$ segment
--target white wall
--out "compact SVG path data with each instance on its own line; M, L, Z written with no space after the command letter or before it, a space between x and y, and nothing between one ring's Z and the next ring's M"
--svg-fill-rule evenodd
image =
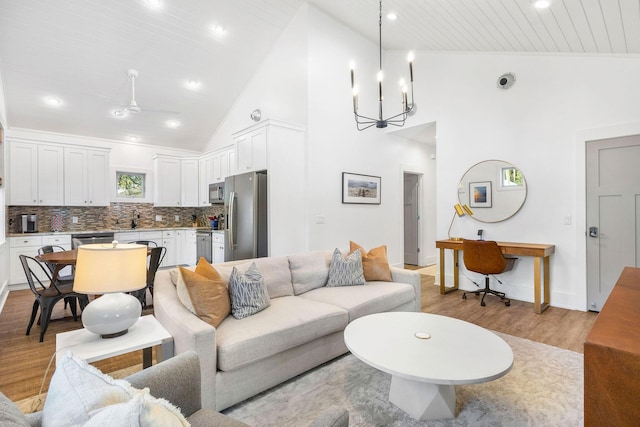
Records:
M388 246L390 262L396 264L403 262L402 202L403 192L403 168L426 173L434 168L427 146L389 135L386 130L371 129L358 133L353 119L348 67L351 59L358 61L361 71L363 86L366 79L370 80L372 96L362 95L361 100L364 111L377 111L374 97L376 89L377 46L318 10L313 5L303 5L272 51L234 105L207 148L212 149L226 145L231 134L251 125L249 114L253 108L261 107L264 117L307 125L306 176L291 176L292 180L304 179L308 182L305 195L296 195L296 199L308 199L305 219L308 231L308 249L346 248L352 239L367 248L384 244ZM373 175L382 177L382 205L346 205L341 203L342 172L348 172ZM286 206L270 206L270 214L285 217L291 213ZM428 248L435 253L432 240ZM325 224L318 224L319 217L323 218ZM425 187L425 198L429 193Z
M308 126L309 154L308 170L309 194L316 195L310 202L310 249L322 249L347 246L351 239L368 249L386 243L390 264L403 263L403 171L423 172L428 178L434 167L428 146L387 134L398 128L390 127L384 130L373 128L358 132L353 116L348 63L353 60L356 66L356 84L360 87L359 112L375 116L377 112L377 90L378 46L314 8L310 6L309 25L309 122ZM381 205L341 204L342 172L348 172L381 176ZM395 79L385 79L385 118L401 111L400 91ZM427 200L429 185L423 187L423 200ZM325 224L316 224L316 216L324 216ZM408 126L420 123L412 118L407 122ZM425 250L435 252L432 242Z
M0 313L8 295L9 266L8 249L4 225L6 221L5 214L6 216L5 202L6 198L5 185L3 184L0 188L0 224L4 224L0 227ZM3 80L1 71L2 65L0 60L0 124L6 132L7 126L7 120ZM3 183L6 178L7 165L5 161L7 153L7 144L3 143L0 147L0 170L2 173Z
M419 105L417 121L437 121L437 226L439 238L446 238L453 205L457 200L457 184L467 168L482 160L499 159L510 162L521 168L527 180L528 196L522 210L508 221L486 225L467 217L459 218L454 226L455 234L475 239L477 228L484 228L486 239L556 244L556 251L551 260L551 303L556 306L584 310L586 306L584 231L584 165L579 154L584 151L584 138L578 141L585 129L620 128L622 124L639 122L637 101L640 96L640 57L606 57L543 55L433 54L418 52L415 65L416 95ZM521 258L515 270L504 276L509 294L515 298L533 301L532 279L533 269L531 258ZM511 89L503 91L496 88L497 77L506 72L514 72L518 79ZM451 259L448 259L448 280L451 284ZM565 216L571 216L572 225L564 225ZM469 289L474 286L463 279L461 285ZM403 53L389 53L389 58L405 56ZM620 136L614 133L591 132L599 135ZM478 276L464 272L471 277Z
M251 112L256 109L261 109L263 119L269 118L305 126L307 119L307 97L306 93L307 71L306 53L307 45L306 25L307 17L307 5L303 4L288 26L284 29L282 34L263 63L257 70L234 104L206 147L205 151L221 148L234 143L230 135L256 124L250 118Z

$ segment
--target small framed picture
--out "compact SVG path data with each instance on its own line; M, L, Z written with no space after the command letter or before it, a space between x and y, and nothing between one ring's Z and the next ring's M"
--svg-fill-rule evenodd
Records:
M342 175L342 203L347 204L381 204L381 179L380 177L343 172Z
M491 181L486 181L484 182L473 182L469 183L470 207L475 208L492 208L492 192Z

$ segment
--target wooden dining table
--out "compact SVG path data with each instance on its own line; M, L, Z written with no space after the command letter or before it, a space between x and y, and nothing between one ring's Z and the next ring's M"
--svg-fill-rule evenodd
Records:
M55 267L52 276L52 283L55 283L58 278L60 271L67 266L75 266L77 261L78 251L76 248L71 250L45 253L38 255L35 257L38 261L49 264L53 264ZM147 255L151 254L151 248L147 248Z
M76 248L71 250L61 251L45 253L38 255L35 257L38 261L43 262L49 264L53 264L55 267L52 276L52 283L55 283L58 278L60 271L67 266L75 266L77 261L77 256L78 252Z

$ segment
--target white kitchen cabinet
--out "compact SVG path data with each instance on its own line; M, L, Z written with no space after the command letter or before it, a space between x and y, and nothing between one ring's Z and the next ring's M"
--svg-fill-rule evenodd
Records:
M263 126L249 128L246 133L241 132L234 134L234 139L236 144L237 162L237 174L246 172L267 169L267 128Z
M234 147L230 147L217 151L208 153L199 160L199 206L212 206L209 202L209 184L214 183L224 182L226 178L232 174L231 171L236 169L231 167L231 162L235 160L235 151Z
M9 155L8 204L29 206L36 205L59 206L64 205L64 160L63 147L58 145L45 144L17 141L9 141Z
M185 240L183 254L183 263L189 265L193 265L197 264L197 245L196 230L189 229L185 231Z
M297 125L270 119L265 119L246 129L235 133L233 137L237 144L238 174L244 173L246 169L256 170L266 168L268 172L267 192L268 202L268 256L278 256L293 253L301 253L308 249L308 213L306 209L312 196L308 192L308 185L305 180L307 159L305 129Z
M139 232L135 231L130 231L132 232L127 231L129 232L118 232L114 233L114 240L118 241L120 243L127 243L140 240L140 236Z
M157 155L153 157L154 165L154 175L155 179L154 192L154 206L179 207L186 207L191 206L195 207L199 205L199 188L198 159L185 159L172 156Z
M220 263L224 262L224 251L225 247L224 238L224 232L212 232L212 263Z
M161 231L140 231L139 234L138 238L135 240L142 241L148 241L153 242L158 246L162 246L163 240L163 232Z
M64 176L64 198L66 206L109 206L110 202L109 189L109 150L95 149L88 149L73 147L64 147L64 163L65 167Z
M38 254L38 250L42 245L42 236L34 236L26 235L23 237L8 237L9 247L9 284L11 285L27 283L26 275L22 266L19 256L24 255L34 257ZM48 283L44 282L46 279L46 275L44 272L36 271L36 275L41 279L47 287Z
M181 162L181 184L182 190L181 206L186 207L195 207L199 206L199 182L198 159L182 159Z
M162 231L162 244L166 249L166 253L161 264L161 267L166 267L173 266L177 265L177 249L175 231L172 230L168 231Z
M213 175L213 155L207 155L199 160L199 206L210 206L209 199L209 191L208 187L211 182L211 178Z
M213 171L212 182L223 182L229 174L229 154L232 149L224 149L213 156Z

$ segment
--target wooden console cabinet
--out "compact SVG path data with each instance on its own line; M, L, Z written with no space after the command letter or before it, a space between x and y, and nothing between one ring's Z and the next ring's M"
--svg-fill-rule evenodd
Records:
M626 267L623 271L586 339L584 347L584 394L585 426L637 426L640 419L640 405L637 400L640 395L640 268Z

